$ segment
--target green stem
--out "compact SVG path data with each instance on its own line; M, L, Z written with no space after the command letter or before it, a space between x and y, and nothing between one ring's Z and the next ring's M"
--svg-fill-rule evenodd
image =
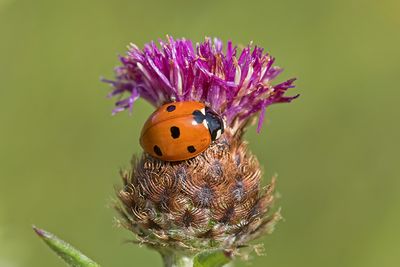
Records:
M192 257L181 255L176 254L171 252L169 254L168 252L163 254L162 255L164 266L165 267L193 267L193 257Z
M233 267L231 256L223 250L207 250L199 253L195 255L193 254L185 254L169 249L163 249L160 253L163 259L164 267Z

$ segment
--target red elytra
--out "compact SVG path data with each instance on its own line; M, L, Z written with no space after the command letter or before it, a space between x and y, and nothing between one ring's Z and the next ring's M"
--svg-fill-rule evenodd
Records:
M208 148L212 141L217 139L222 134L224 129L223 122L220 116L210 109L203 103L192 101L187 101L183 102L174 102L166 104L158 108L148 119L143 126L140 139L140 143L145 152L156 158L166 161L180 161L189 159L196 156Z

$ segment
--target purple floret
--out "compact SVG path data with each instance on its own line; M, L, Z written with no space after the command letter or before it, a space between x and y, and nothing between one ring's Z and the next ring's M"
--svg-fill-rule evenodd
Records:
M275 85L271 83L283 70L273 65L275 59L267 53L263 54L263 49L249 45L242 50L238 56L237 47L228 42L224 53L222 40L206 38L204 42L193 45L190 40L182 39L175 40L169 36L167 42L160 40L159 47L153 42L146 44L143 51L132 43L126 56L120 58L122 65L116 68L116 81L104 80L113 86L113 90L108 96L120 96L121 100L117 101L113 114L128 109L132 109L134 102L140 97L145 99L156 107L172 101L195 101L204 102L217 112L223 116L229 126L233 127L244 124L254 115L260 112L257 131L260 131L264 117L266 107L275 103L289 102L299 96L284 96L287 89L294 87L295 78Z

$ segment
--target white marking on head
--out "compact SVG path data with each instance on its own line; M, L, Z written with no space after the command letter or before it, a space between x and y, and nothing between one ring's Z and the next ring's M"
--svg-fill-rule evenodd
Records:
M206 119L204 119L203 122L204 127L207 129L208 129L208 125Z
M205 116L206 115L205 110L205 108L203 108L200 110L203 115Z
M217 132L216 139L219 139L221 135L221 130L220 128Z

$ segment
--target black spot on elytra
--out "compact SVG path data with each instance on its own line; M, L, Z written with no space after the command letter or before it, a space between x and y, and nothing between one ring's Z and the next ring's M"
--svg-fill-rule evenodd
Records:
M180 134L180 129L178 127L174 126L173 125L170 129L171 134L172 138L176 139L179 138Z
M153 149L156 154L157 155L161 157L162 156L162 152L160 148L156 145L153 147Z
M199 110L195 110L192 114L194 115L194 120L197 121L195 122L199 124L203 123L204 119L206 119L206 116Z
M196 152L196 151L195 147L191 145L192 146L188 146L187 149L190 153L192 153Z
M176 108L176 106L174 105L170 105L165 109L169 112L171 112L175 110Z

